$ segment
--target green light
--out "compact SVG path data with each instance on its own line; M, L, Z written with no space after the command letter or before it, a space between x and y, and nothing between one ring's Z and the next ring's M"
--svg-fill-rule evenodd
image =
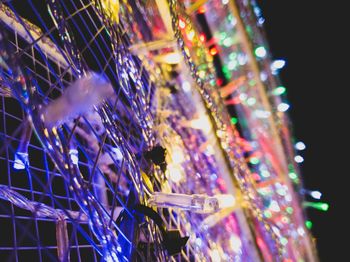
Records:
M292 214L293 212L293 208L291 207L287 207L286 209L287 213Z
M249 81L249 85L252 86L254 86L256 83L256 81L252 79L252 80Z
M283 237L280 239L280 243L285 246L286 244L287 246L288 240L288 239Z
M220 39L223 40L224 40L227 36L226 32L221 32L220 35Z
M272 216L272 215L271 211L267 210L265 211L264 212L264 216L267 218L271 218Z
M298 178L297 174L293 172L291 172L287 175L291 178L290 179L294 180Z
M254 157L251 157L249 161L252 165L255 165L259 163L260 162L258 158Z
M311 207L325 212L328 211L329 207L329 204L322 202L311 202L305 201L304 203L303 201L303 206L306 207Z
M225 74L229 73L228 67L227 66L223 66L222 69L223 73Z
M305 225L307 229L311 229L313 225L313 224L310 220L306 220L305 223Z
M231 123L234 125L237 124L238 120L236 117L232 117L231 119Z
M278 96L284 94L286 92L286 88L282 86L278 86L280 87L276 87L272 92L273 95Z
M237 57L237 53L235 52L233 52L229 54L229 59L232 60L236 59Z

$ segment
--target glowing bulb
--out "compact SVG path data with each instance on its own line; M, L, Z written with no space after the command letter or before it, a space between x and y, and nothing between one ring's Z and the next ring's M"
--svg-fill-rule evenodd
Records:
M182 178L182 174L179 168L173 166L169 166L169 176L171 180L175 183L177 183L181 181L183 177Z
M306 145L302 142L300 141L296 143L295 146L296 149L302 151L300 150L305 150L306 149Z
M271 66L271 70L274 71L279 70L277 69L282 69L285 65L286 64L285 60L279 59L280 60L276 60L272 62Z
M185 160L182 150L179 148L177 147L172 150L172 162L175 164L179 164L183 163L184 159Z
M76 149L70 149L69 152L70 158L73 164L76 165L77 165L79 161L78 154L78 150Z
M190 92L191 90L191 86L189 82L188 81L184 81L182 84L182 87L185 92Z
M291 172L287 175L291 178L290 179L294 180L298 178L297 174L293 172Z
M302 227L298 227L297 231L300 236L304 236L305 235L305 231Z
M313 225L313 224L310 220L306 220L305 223L305 225L307 229L311 229Z
M253 97L251 97L246 100L248 101L246 101L249 106L253 106L256 102L256 99Z
M271 201L271 203L269 207L270 210L274 212L280 212L280 208L277 202L278 201L273 201L275 200Z
M210 255L212 262L220 262L221 260L220 254L218 250L216 249L212 249L214 250L210 250Z
M298 155L297 154L294 158L294 161L298 163L300 163L304 162L304 158L302 156Z
M286 88L282 86L279 86L275 88L272 92L273 95L278 96L284 94L286 92Z
M211 47L209 51L209 53L213 56L217 54L218 54L218 49L214 46L215 47Z
M237 124L238 120L236 117L232 117L231 119L231 123L234 125Z
M266 72L262 71L260 74L260 77L261 81L266 81L268 77L268 74Z
M191 127L196 129L200 129L205 132L210 132L211 128L211 124L208 118L204 115L196 119L191 120Z
M162 56L161 56L159 60L162 62L169 64L177 64L181 62L181 58L182 58L180 54L177 52L172 52L167 54L166 54Z
M17 170L21 170L25 169L26 165L28 165L29 162L28 157L28 153L22 152L16 152L14 161L13 168Z
M281 103L277 106L277 110L280 112L285 112L289 109L290 105L286 103Z
M202 239L198 237L197 239L196 237L195 244L200 247L202 246Z
M319 199L317 200L321 199L322 193L318 191L311 191L310 194L314 199Z
M258 46L255 50L255 55L260 58L262 58L266 56L267 52L265 48L266 47L261 46L259 48Z
M187 38L191 41L192 41L195 35L195 33L192 29L187 35Z
M218 199L219 207L219 208L223 208L234 207L236 203L235 197L233 195L229 194L219 194L214 196Z
M237 235L233 234L230 238L229 243L230 241L230 245L232 249L235 253L239 253L241 252L242 244L242 243L240 239Z
M182 30L183 29L187 26L186 25L185 21L181 20L183 19L179 19L179 26Z

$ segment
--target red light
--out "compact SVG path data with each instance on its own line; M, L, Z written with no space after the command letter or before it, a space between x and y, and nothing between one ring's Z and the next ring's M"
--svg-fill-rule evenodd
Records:
M199 38L201 42L205 42L206 41L206 37L202 32L199 37Z
M218 50L215 46L211 48L210 47L209 53L213 56L217 54L218 54Z
M206 12L206 8L204 5L198 8L198 13L201 14L205 13Z
M216 83L219 87L220 86L223 84L223 79L222 78L218 78L216 81Z
M183 29L187 26L186 25L185 21L180 18L179 21L179 26L182 30Z

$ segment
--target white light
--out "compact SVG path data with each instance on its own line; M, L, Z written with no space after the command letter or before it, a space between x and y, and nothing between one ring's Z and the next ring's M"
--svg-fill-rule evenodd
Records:
M77 165L79 161L78 154L78 150L76 149L70 149L69 152L70 158L73 164L76 165Z
M262 58L266 56L267 52L265 48L266 47L261 46L255 49L255 55L260 58Z
M182 150L178 147L176 147L172 149L172 162L175 164L179 164L183 163L184 159L185 160Z
M258 22L261 26L265 21L266 20L262 17L261 16L258 20Z
M176 52L172 52L160 57L159 60L165 63L170 64L177 64L181 62L181 58L182 58L180 54L181 53Z
M268 77L267 73L263 71L260 73L260 77L261 81L266 81Z
M26 165L28 165L29 162L28 157L28 153L22 152L16 152L15 154L15 158L13 166L13 168L17 170L21 170L25 169Z
M300 163L301 163L305 160L304 159L302 156L298 155L297 154L294 158L295 162Z
M219 207L219 208L223 208L234 207L236 203L235 197L233 195L229 194L219 194L214 196L218 199Z
M257 118L263 118L261 119L267 118L272 114L268 111L262 110L255 110L254 113Z
M247 63L248 59L248 58L245 54L241 53L239 53L237 58L239 65L245 65Z
M189 82L188 81L184 81L182 84L182 89L186 92L190 92L191 90L191 86Z
M272 71L275 71L281 69L285 66L286 63L285 60L280 59L278 60L273 61L270 67Z
M236 236L235 234L231 236L229 242L230 240L230 245L232 249L235 253L241 253L242 243L240 239L237 235Z
M177 168L172 166L173 167L169 167L169 175L171 180L176 183L180 182L182 179L182 175L181 171Z
M245 101L248 97L249 96L245 93L241 93L239 96L239 97L241 101Z
M278 111L280 112L284 112L288 110L290 106L288 105L290 104L284 103L280 103L277 107Z
M321 199L322 193L318 191L313 191L309 194L315 199L319 199L317 200Z
M211 128L211 124L208 118L206 115L202 115L202 116L196 119L192 120L191 121L191 127L196 129L200 129L206 133L210 132Z
M197 239L196 237L195 244L200 247L202 246L202 239L198 237Z
M112 154L115 159L120 161L121 159L122 161L123 156L119 148L115 147L113 147L111 151Z
M216 249L212 249L214 250L210 250L210 254L211 260L213 262L220 262L221 260L220 254L218 250Z
M300 236L304 236L305 235L305 231L302 227L298 227L297 231Z
M276 212L280 212L280 208L277 202L278 201L273 201L275 200L271 201L271 203L269 207L272 211Z
M229 3L229 0L222 0L222 4L225 5Z
M300 141L295 144L295 148L298 150L303 150L307 147L306 146L303 142Z

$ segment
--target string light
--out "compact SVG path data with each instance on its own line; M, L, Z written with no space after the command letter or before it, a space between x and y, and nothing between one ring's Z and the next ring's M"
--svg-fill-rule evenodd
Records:
M281 69L285 66L286 63L285 60L280 59L278 60L273 61L270 67L272 71L275 71Z
M286 92L286 88L282 86L279 86L275 88L272 92L273 95L278 96L284 94Z
M289 109L290 105L286 103L281 103L277 106L277 110L280 112L285 112Z
M302 156L298 155L297 154L294 158L294 161L297 163L303 163L304 162L304 158Z
M295 149L299 150L300 151L305 150L306 149L306 145L302 142L300 141L295 144Z
M265 48L266 47L260 46L256 48L255 51L255 55L260 58L264 58L266 56L267 52Z

